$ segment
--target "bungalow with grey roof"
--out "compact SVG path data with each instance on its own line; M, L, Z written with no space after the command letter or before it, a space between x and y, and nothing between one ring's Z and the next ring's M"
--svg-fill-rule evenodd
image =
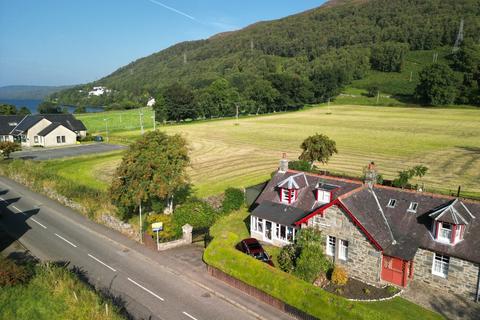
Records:
M22 146L29 147L38 146L47 147L67 145L71 145L76 143L78 138L86 137L86 128L82 122L70 114L61 114L57 115L36 115L16 116L4 115L0 116L0 141L15 141L20 142Z
M290 170L286 161L282 159L280 167L255 201L250 217L250 232L252 237L277 246L281 246L294 242L297 234L303 228L318 228L324 236L324 251L335 263L343 265L353 278L379 286L387 284L405 287L412 281L420 281L434 287L479 301L480 290L480 202L441 195L382 186L370 180L365 182ZM376 177L373 172L366 177Z

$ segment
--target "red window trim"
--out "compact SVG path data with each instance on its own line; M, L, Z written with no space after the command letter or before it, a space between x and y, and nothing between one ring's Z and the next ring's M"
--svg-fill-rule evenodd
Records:
M456 233L457 225L453 224L451 236L451 243L453 244L455 243L455 239Z
M435 240L438 240L439 230L441 227L441 222L437 222L436 220L435 225Z

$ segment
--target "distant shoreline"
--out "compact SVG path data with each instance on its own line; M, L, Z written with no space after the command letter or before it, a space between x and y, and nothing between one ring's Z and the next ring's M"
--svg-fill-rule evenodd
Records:
M44 100L36 99L1 99L0 97L0 104L8 104L15 105L18 109L24 106L28 108L31 112L33 114L38 114L37 109L38 105ZM86 107L87 113L90 113L101 112L105 111L103 107ZM74 113L76 107L72 106L67 106L67 108L69 113Z

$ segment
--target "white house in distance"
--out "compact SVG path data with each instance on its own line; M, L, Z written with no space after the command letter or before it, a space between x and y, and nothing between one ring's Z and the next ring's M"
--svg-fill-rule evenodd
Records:
M86 128L82 122L70 114L60 114L56 115L42 115L12 116L6 115L0 116L0 141L15 141L20 142L23 147L31 147L35 146L50 147L76 144L77 138L86 137Z
M147 107L152 107L154 106L156 102L155 98L151 97L148 101L147 103Z
M89 97L90 96L100 96L104 94L104 93L108 93L112 91L111 90L106 88L107 87L101 86L96 86L92 88L94 89L88 92Z

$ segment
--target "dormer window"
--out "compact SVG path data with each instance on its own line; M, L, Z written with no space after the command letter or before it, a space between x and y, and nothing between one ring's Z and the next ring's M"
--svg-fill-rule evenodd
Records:
M395 208L397 201L396 199L390 199L387 205L387 207L391 208Z
M408 209L409 212L415 213L417 212L418 204L417 202L411 202Z
M296 201L298 197L298 190L294 189L281 188L280 193L280 199L282 203L290 204Z
M448 223L440 223L439 227L438 240L442 241L449 242L451 241L452 227L452 225Z
M458 199L454 199L436 208L429 216L433 219L432 223L433 227L432 231L433 238L437 241L454 245L463 240L466 228L475 217L470 211L469 208Z
M316 199L318 202L325 203L330 203L331 199L331 192L329 191L321 190L317 190Z
M463 240L464 236L465 229L465 225L457 225L445 222L436 221L434 224L433 232L434 238L437 241L449 244L455 244Z

